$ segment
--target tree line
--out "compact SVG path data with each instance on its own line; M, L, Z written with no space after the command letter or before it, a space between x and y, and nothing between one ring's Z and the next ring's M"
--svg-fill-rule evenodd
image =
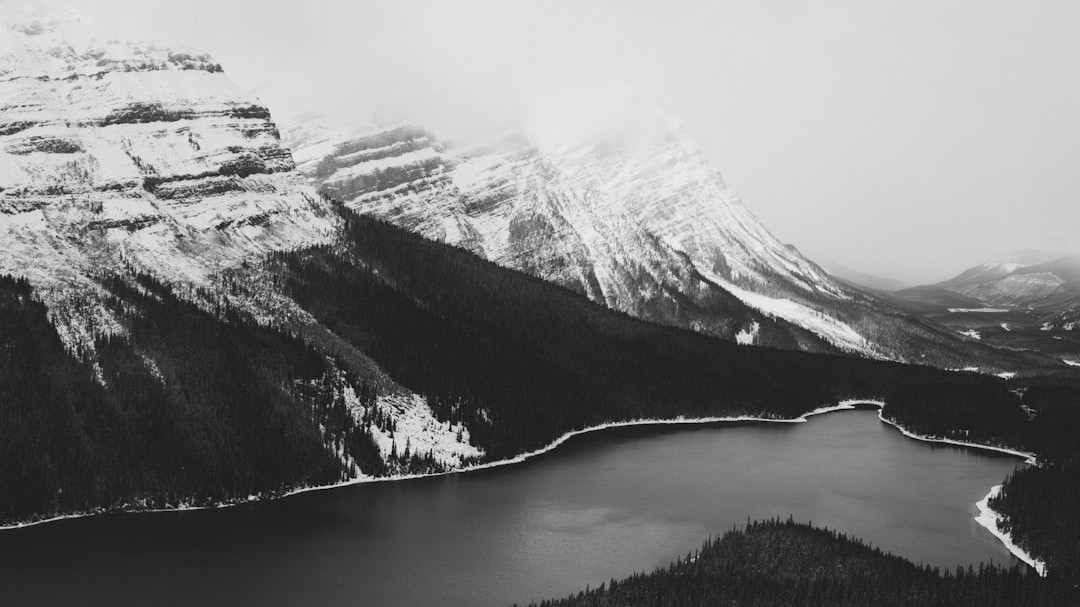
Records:
M767 607L931 607L1064 606L1078 604L1074 587L1058 582L1048 582L1020 568L983 565L946 571L914 564L834 531L776 519L749 523L744 527L707 540L702 547L668 566L620 580L614 580L563 598L531 603L531 607Z

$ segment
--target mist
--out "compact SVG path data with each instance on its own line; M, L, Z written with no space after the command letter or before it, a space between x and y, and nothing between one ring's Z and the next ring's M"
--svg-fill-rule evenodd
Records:
M1080 112L1080 4L1065 1L793 2L370 2L279 2L90 0L71 4L116 36L196 47L214 55L235 82L259 95L282 125L309 111L361 121L377 117L421 122L444 138L518 126L539 99L581 89L625 83L678 119L747 204L778 237L814 259L829 259L860 271L913 284L938 281L1011 248L1080 251Z

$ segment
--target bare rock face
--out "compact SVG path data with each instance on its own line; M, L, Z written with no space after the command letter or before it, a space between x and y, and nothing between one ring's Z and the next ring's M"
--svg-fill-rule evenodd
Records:
M333 226L313 189L296 172L291 154L282 145L268 110L239 89L208 54L95 38L93 25L78 16L46 19L7 13L0 20L0 242L0 272L27 276L49 302L57 319L66 315L63 302L96 289L92 276L112 266L146 269L167 280L199 284L215 273L268 250L301 246L328 238Z

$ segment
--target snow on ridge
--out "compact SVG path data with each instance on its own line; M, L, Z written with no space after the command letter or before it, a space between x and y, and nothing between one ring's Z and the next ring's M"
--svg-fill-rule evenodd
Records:
M101 290L90 277L100 266L135 267L173 285L208 285L214 275L272 250L297 248L327 241L336 223L314 191L294 170L291 155L283 149L266 110L228 78L207 55L153 45L113 41L99 43L85 33L97 31L79 18L32 17L28 22L5 4L0 14L0 110L0 250L0 272L27 277L48 309L66 346L73 351L91 349L95 336L118 331L116 321L100 308ZM11 20L24 22L12 30Z
M719 257L730 271L731 279L742 284L769 285L781 281L812 294L843 300L849 296L814 264L775 238L725 184L719 171L713 168L679 123L636 95L627 87L616 87L593 96L585 95L561 111L539 110L534 116L528 130L530 140L580 189L601 191L624 206L646 229L664 239L668 245L691 256L697 265L712 268Z
M463 424L457 426L437 420L424 397L413 394L409 395L385 395L378 398L377 406L393 418L397 432L392 435L387 431L372 426L372 436L385 460L393 450L402 455L408 445L411 452L417 454L431 453L435 460L450 469L460 469L466 462L483 457L484 451L470 444L468 428Z

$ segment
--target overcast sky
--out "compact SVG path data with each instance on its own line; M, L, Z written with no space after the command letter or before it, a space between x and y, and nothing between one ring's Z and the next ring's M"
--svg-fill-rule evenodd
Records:
M1027 247L1080 251L1080 2L1025 0L833 1L655 2L375 1L83 0L78 8L134 37L186 43L213 53L236 82L257 92L281 121L303 109L365 112L378 103L390 113L423 121L444 136L517 119L538 93L623 81L679 119L748 205L777 236L814 258L828 258L862 271L914 283L941 280L1004 249Z

